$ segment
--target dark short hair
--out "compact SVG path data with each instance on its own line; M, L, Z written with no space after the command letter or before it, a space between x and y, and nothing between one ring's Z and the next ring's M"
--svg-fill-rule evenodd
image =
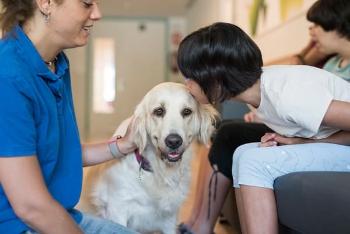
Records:
M262 64L263 64L261 52L257 45L254 42L245 32L235 25L227 23L219 22L200 29L192 33L183 39L179 46L178 55L178 65L180 70L185 77L193 80L199 85L210 102L213 103L217 101L221 102L237 95L249 88L260 78L262 71Z
M335 30L337 32L342 36L350 40L350 0L318 0L310 8L307 13L307 18L309 21L321 26L325 31L331 31Z

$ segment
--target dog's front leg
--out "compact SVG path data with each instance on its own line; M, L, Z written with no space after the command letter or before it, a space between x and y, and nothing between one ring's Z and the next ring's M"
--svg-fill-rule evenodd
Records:
M113 206L107 208L107 216L106 218L114 222L124 226L127 227L128 218L127 211L128 210L117 209L113 208Z
M176 216L169 216L171 217L164 218L162 221L162 223L161 230L163 234L176 234L176 223L177 219Z

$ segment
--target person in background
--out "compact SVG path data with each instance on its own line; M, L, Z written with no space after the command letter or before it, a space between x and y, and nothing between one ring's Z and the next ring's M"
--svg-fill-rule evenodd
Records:
M198 181L195 202L190 218L183 223L179 225L179 233L212 233L216 221L233 180L232 175L232 156L237 147L246 143L259 141L264 134L273 131L263 123L251 123L256 121L255 113L244 116L247 123L239 123L235 121L226 122L221 125L209 151L209 160L210 164L204 159L200 168L199 175L200 180ZM350 29L348 20L349 16L350 2L342 0L338 1L321 1L316 2L309 10L307 15L308 20L314 24L310 28L311 43L302 52L297 55L290 56L270 62L270 63L301 64L305 63L309 65L314 65L319 63L327 54L336 54L324 64L324 69L336 74L347 81L350 77L350 67L349 63L350 55L349 51L350 45ZM217 186L210 182L213 178L217 179ZM206 154L208 150L204 150L202 154Z
M96 0L1 0L2 10L0 16L2 35L0 43L0 130L0 233L60 233L64 234L91 233L135 233L122 226L104 219L84 214L74 208L80 197L82 182L82 166L88 166L114 159L134 150L135 146L130 136L130 129L124 138L105 143L81 145L73 106L68 59L63 50L86 45L95 22L102 17Z

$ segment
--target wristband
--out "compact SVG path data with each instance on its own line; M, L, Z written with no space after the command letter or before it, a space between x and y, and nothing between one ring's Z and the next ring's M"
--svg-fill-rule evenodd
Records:
M115 159L126 156L126 154L122 153L119 148L117 142L117 140L123 138L119 135L116 135L118 136L112 138L108 143L108 144L111 154Z

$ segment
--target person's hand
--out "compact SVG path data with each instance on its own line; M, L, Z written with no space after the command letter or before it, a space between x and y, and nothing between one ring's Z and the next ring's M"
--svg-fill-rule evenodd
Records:
M265 135L261 138L260 147L267 147L281 145L287 145L298 144L307 143L308 141L308 139L297 137L285 137L279 134L275 133L265 133Z
M275 141L276 134L274 133L265 133L264 136L261 137L260 145L258 146L263 147L277 146L278 144L276 140Z
M309 40L308 44L301 50L299 54L304 57L312 50L315 49L315 43L312 39L310 40Z
M295 56L298 60L299 58L299 64L303 64L308 65L315 66L319 63L321 62L330 55L320 51L316 46L316 42L311 39L305 48L301 49L303 50Z
M134 116L131 116L120 125L127 124L128 124L125 134L122 135L122 138L119 138L117 141L118 147L121 152L122 153L126 155L126 154L131 152L135 150L137 147L132 136L133 136L132 132L134 128ZM124 126L120 127L123 128L123 127Z

